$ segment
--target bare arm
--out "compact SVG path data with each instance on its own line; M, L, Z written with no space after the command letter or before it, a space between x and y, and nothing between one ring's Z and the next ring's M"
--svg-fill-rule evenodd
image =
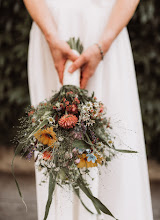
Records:
M139 2L139 0L117 0L114 5L108 21L101 36L99 40L99 44L101 45L105 55L106 51L107 52L111 45L114 40L121 31L128 23L133 15ZM83 66L82 74L81 87L81 88L85 88L87 83L89 79L94 73L98 65L101 60L100 52L97 46L98 45L92 45L85 51L82 54L72 65L69 69L71 73L75 71L77 69Z
M72 61L76 61L74 60L78 58L77 57L72 51L69 46L65 41L61 41L58 37L58 35L56 23L53 16L50 11L45 0L24 0L25 5L28 11L33 19L37 24L42 31L47 41L50 48L51 54L53 58L54 64L59 76L59 79L61 83L63 82L63 78L64 66L67 59L71 59Z
M47 5L45 1L46 0L24 0L25 5L28 11L33 19L38 25L42 31L48 41L51 38L55 40L57 39L57 29L56 24L52 15L51 14L50 10L49 10Z
M112 10L111 14L103 32L99 41L100 45L101 44L104 51L105 54L108 50L108 49L114 40L125 26L126 26L132 17L135 11L140 0L117 0Z

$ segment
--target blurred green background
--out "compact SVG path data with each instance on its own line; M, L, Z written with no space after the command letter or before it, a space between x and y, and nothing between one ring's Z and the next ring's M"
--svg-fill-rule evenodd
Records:
M12 145L11 141L14 136L15 130L12 126L18 124L18 118L22 116L24 112L24 108L30 103L29 97L27 73L27 55L28 51L29 32L31 25L31 19L24 6L23 1L15 0L5 0L0 2L1 13L0 16L0 25L1 29L0 34L0 125L0 145L7 146ZM138 85L142 111L146 143L147 153L149 158L160 160L160 82L160 58L159 54L160 50L160 0L141 0L140 4L133 18L128 26L135 61Z

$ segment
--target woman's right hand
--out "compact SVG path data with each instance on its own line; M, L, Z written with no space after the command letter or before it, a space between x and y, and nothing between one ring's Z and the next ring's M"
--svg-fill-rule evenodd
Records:
M67 42L58 39L54 40L49 40L48 42L50 49L51 53L54 63L56 69L58 74L60 83L63 84L63 74L66 61L69 59L74 62L78 57L72 50L68 44Z

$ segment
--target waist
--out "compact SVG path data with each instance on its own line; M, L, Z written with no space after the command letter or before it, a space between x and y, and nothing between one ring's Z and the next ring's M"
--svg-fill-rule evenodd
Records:
M113 5L116 1L117 0L46 0L49 6L54 6L60 8L83 8L94 7L105 8Z

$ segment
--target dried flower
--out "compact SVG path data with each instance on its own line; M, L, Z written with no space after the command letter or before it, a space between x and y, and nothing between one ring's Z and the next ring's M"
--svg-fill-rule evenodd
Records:
M78 122L78 118L74 115L70 114L65 114L67 115L62 116L58 122L60 126L66 129L73 128L76 124Z
M42 155L42 158L45 160L50 160L52 157L51 153L49 151L45 151Z

